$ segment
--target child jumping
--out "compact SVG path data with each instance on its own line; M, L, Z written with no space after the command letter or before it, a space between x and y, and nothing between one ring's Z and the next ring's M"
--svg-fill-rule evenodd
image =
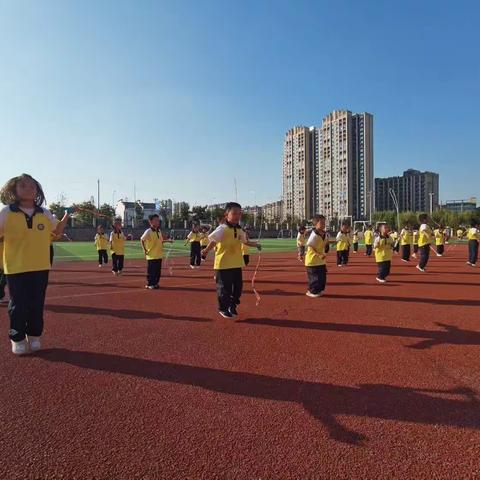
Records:
M0 212L0 235L4 240L3 266L7 281L10 297L8 311L10 319L9 335L13 354L20 355L37 351L41 348L40 338L43 332L44 321L43 316L45 298L50 267L50 251L51 235L61 235L69 218L67 211L59 223L50 211L42 207L46 200L41 185L34 178L25 173L9 180L0 191L0 201L6 205Z
M297 238L296 242L297 248L297 257L299 261L303 263L304 262L306 245L306 227L304 226L300 226L298 230Z
M355 230L353 234L353 253L355 253L355 255L358 251L359 241L359 231L357 230Z
M97 228L97 232L94 239L95 244L98 254L98 264L99 268L108 263L108 255L107 251L108 245L108 239L105 234L104 227L100 224Z
M186 240L185 245L190 244L190 268L192 269L199 268L201 264L201 241L202 237L197 224L192 225L192 229L187 236Z
M112 273L117 276L122 274L124 266L125 244L125 236L122 231L122 219L115 219L113 226L113 231L111 232L109 240L112 257Z
M477 221L472 221L471 226L467 231L468 249L469 254L469 258L466 263L471 266L475 268L478 258L480 235L479 225Z
M379 235L376 237L374 242L375 258L378 268L378 273L376 279L379 283L386 283L386 279L390 273L392 256L393 256L394 241L389 233L389 228L388 224L381 224L379 230Z
M218 310L220 315L225 318L231 318L238 315L237 307L240 303L243 285L242 274L242 269L244 265L244 261L241 248L242 242L261 251L261 245L257 242L253 242L248 240L244 232L239 225L241 218L241 205L235 202L230 202L226 204L225 213L225 222L217 227L209 236L210 241L207 247L202 251L202 255L206 257L211 249L215 248L215 253L214 268L216 272L215 278L217 287Z
M438 225L440 226L438 228L434 230L434 235L436 247L436 255L440 257L443 256L445 247L445 239L446 235L444 229L442 225Z
M402 256L401 260L404 262L410 262L411 247L413 240L413 234L409 224L406 224L400 233L400 242L401 246Z
M172 239L164 240L160 228L160 218L158 214L151 214L149 218L150 227L144 232L141 238L141 242L147 261L147 285L144 287L151 290L160 288L159 283L161 275L162 260L164 252L163 244L168 242L173 243Z
M374 239L374 235L373 230L371 225L368 225L367 228L364 233L365 249L365 256L371 256L372 254Z
M307 249L305 257L305 264L307 272L309 286L306 295L312 298L316 298L320 297L325 289L327 280L326 256L325 247L328 243L328 238L325 229L325 217L322 215L316 215L313 219L314 228L309 237L307 243Z
M343 222L341 225L341 229L338 233L336 238L337 262L338 267L346 266L348 264L349 256L349 250L351 242L350 231L350 226L348 222Z
M418 233L418 245L420 253L420 261L416 268L422 272L425 272L429 259L430 249L430 245L432 241L433 237L433 233L427 222L428 222L429 218L427 214L419 214L419 220L421 224Z

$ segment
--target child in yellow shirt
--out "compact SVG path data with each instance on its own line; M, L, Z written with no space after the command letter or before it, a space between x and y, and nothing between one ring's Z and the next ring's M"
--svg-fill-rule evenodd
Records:
M386 279L390 273L391 266L391 262L393 254L394 241L389 234L390 230L388 224L381 224L379 228L379 235L376 237L374 242L375 258L378 268L378 273L376 279L379 283L387 283Z
M359 241L359 231L357 230L355 230L353 234L353 253L355 253L355 255L358 251Z
M209 236L210 241L207 247L202 251L202 255L206 257L211 249L215 249L215 255L214 268L216 272L215 278L217 286L217 290L218 310L220 315L225 318L231 318L238 315L237 307L240 303L243 285L242 270L245 264L242 254L242 244L244 243L248 246L255 247L260 251L261 245L257 242L253 242L248 240L244 232L239 225L242 213L241 205L235 202L230 202L226 204L225 215L225 222L217 227Z
M344 222L341 224L341 228L337 235L336 239L337 259L337 266L340 267L348 265L349 254L349 250L351 242L350 231L350 226L348 222Z
M467 264L475 268L478 258L480 235L479 224L474 220L471 224L471 228L467 229L467 234L469 257Z
M434 230L434 235L436 247L436 255L440 257L441 256L443 256L445 247L445 233L444 229L442 225L438 225L440 226L438 228Z
M409 224L406 224L400 233L400 241L402 252L402 256L401 260L404 262L410 261L411 247L413 243L413 233L411 229Z
M314 228L311 232L307 242L307 249L305 257L305 264L307 271L309 287L306 293L306 295L312 298L316 298L320 297L325 289L327 280L326 256L325 247L328 243L328 237L325 231L325 217L322 215L316 215L313 220Z
M100 224L97 228L97 232L95 236L94 241L98 254L98 265L100 269L104 264L108 264L108 255L107 251L108 245L108 239L105 234L104 227Z
M164 240L160 227L160 218L158 214L149 215L150 228L145 231L141 238L141 242L147 261L147 284L145 288L152 290L153 289L159 289L159 283L161 275L162 260L164 253L163 244L168 242L173 243L173 239L168 239Z
M297 248L297 256L298 260L302 262L304 261L306 246L306 227L304 226L300 226L298 230L297 238L296 242Z
M109 240L112 257L112 270L113 274L117 276L122 274L124 266L125 244L125 236L122 231L122 219L115 219L113 227L113 231L111 232Z

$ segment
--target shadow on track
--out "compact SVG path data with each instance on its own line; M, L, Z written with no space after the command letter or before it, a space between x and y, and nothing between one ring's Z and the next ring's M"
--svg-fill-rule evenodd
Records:
M436 325L445 329L436 331L432 330L424 330L411 328L375 325L350 324L336 323L319 323L300 320L279 320L268 318L250 318L236 322L257 325L263 325L277 327L339 332L389 336L411 338L426 339L408 346L408 348L419 349L427 349L434 346L441 345L480 345L480 331L464 330L457 327L436 322Z
M442 425L480 430L480 402L475 396L475 392L467 388L444 390L399 387L381 384L363 384L356 386L345 386L274 377L242 372L238 372L142 359L109 354L59 349L51 349L39 352L35 356L48 361L70 364L76 367L192 386L215 392L283 402L294 402L299 404L315 418L323 424L332 439L349 444L361 445L365 439L363 435L347 428L335 418L339 415L348 415L359 417L375 418L429 425ZM461 400L452 396L462 396Z
M150 312L138 310L126 309L112 309L95 306L61 305L49 304L44 307L45 309L51 312L69 314L99 316L105 316L126 319L157 319L174 320L196 322L211 322L211 320L206 318L167 314L159 312Z

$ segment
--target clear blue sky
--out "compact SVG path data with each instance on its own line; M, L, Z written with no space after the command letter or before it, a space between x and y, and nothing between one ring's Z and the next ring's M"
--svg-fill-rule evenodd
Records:
M285 131L295 124L318 125L328 111L343 108L374 113L375 130L375 176L395 175L410 167L440 172L442 200L480 195L479 168L480 54L478 29L479 1L304 1L292 0L192 1L0 0L0 156L2 181L22 171L33 173L44 185L49 201L54 201L63 190L71 203L96 195L96 178L102 179L102 201L133 195L135 181L139 198L149 202L153 197L181 199L195 204L218 202L233 198L233 178L237 177L239 201L252 204L255 190L258 204L280 197L282 144Z

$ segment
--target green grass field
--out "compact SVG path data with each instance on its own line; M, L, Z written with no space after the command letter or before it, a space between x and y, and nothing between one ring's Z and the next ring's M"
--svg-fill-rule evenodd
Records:
M55 257L56 261L92 261L98 258L93 242L59 242L54 243ZM261 241L263 248L263 252L270 253L279 252L296 251L296 243L295 239L264 239ZM139 241L127 241L125 254L126 258L137 259L144 259L144 254ZM173 245L165 244L165 252L171 251L170 256L189 256L189 247L184 245L184 241L178 240Z

